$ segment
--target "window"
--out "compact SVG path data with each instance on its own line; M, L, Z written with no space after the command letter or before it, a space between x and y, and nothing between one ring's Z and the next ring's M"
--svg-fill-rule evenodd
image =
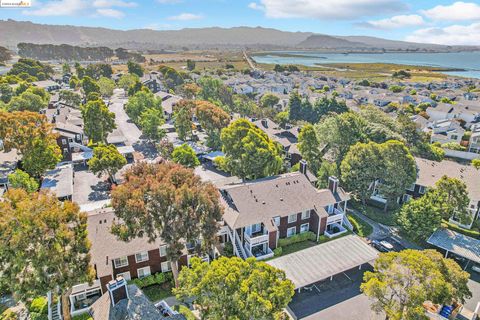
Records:
M66 145L67 144L67 140L65 139L63 139L61 140L63 145Z
M291 214L293 215L289 215L288 218L288 223L292 223L297 221L297 214Z
M410 201L411 197L410 195L406 194L404 194L403 197L403 202L405 203L409 201Z
M426 187L424 186L420 186L419 191L420 194L424 194L426 190Z
M287 238L292 236L296 234L296 227L290 227L292 228L288 228L287 231Z
M162 257L166 256L166 251L167 247L166 245L162 245L161 247L160 245L160 256Z
M408 191L412 191L413 192L415 188L415 184L414 183L410 185L409 188L407 188Z
M165 262L162 262L161 265L161 271L163 272L167 272L171 270L171 265L169 261Z
M124 273L119 273L118 272L117 277L121 277L120 276L124 278L126 281L130 281L131 279L130 272L122 272Z
M141 268L137 269L137 272L138 278L143 278L151 275L151 272L150 267L143 267L145 268Z
M309 230L309 223L304 223L306 224L302 224L300 227L300 233L308 232Z
M128 266L128 261L127 256L125 256L113 260L115 268L118 268Z
M302 214L301 219L304 220L309 219L310 217L310 210L306 210L302 212Z
M458 138L458 136L456 135L452 135L451 138L453 140L457 140Z
M274 217L273 220L276 226L279 226L280 224L280 217L278 216L276 217Z
M147 251L145 251L143 252L138 253L135 255L135 259L137 263L143 262L149 260L149 256Z

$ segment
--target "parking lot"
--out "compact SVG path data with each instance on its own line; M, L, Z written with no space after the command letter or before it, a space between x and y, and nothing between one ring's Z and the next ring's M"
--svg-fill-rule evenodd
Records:
M300 293L295 294L289 307L298 319L346 320L349 319L364 320L371 320L384 319L384 315L378 315L371 311L370 306L370 302L366 296L361 293L360 286L365 271L370 271L373 269L371 265L367 264L362 266L361 271L357 268L352 269L334 276L332 280L329 279L318 282L313 285L303 288Z

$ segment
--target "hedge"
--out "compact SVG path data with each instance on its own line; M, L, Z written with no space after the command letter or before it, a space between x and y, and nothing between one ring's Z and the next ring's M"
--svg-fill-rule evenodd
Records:
M477 239L480 239L480 232L473 230L463 228L455 224L448 222L444 220L442 223L442 226L454 231Z
M128 283L131 284L135 284L137 287L142 288L150 286L156 284L162 284L173 279L173 277L171 273L166 273L158 272L158 273L148 276L141 278L137 278L129 281Z
M309 231L307 232L301 233L287 238L279 239L278 242L278 246L282 247L290 245L296 243L308 240L312 241L316 241L316 236L313 232Z
M38 297L34 299L33 299L29 307L29 312L31 313L44 314L48 314L48 299L45 297Z
M283 251L282 247L278 247L273 250L274 254L274 256L281 256Z
M358 218L352 215L348 215L348 219L352 225L354 229L353 231L362 237L366 237L370 235L373 231L373 227L369 224Z
M93 319L88 312L86 313L85 313L78 315L72 317L72 320L93 320Z

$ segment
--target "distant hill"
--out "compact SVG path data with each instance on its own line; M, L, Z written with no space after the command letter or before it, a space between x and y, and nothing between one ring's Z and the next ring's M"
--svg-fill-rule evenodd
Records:
M240 48L269 50L278 49L317 49L350 51L407 50L446 51L469 49L480 49L480 47L456 47L395 41L371 37L357 36L335 36L315 34L308 32L287 32L269 28L255 27L245 27L223 28L216 27L204 28L190 28L178 30L169 30L161 31L145 29L129 30L125 31L104 28L38 24L26 21L0 20L0 28L1 32L0 45L12 49L16 49L17 44L22 42L38 44L63 44L94 47L99 46L105 46L113 49L121 47L128 49L144 50L177 49L236 49Z

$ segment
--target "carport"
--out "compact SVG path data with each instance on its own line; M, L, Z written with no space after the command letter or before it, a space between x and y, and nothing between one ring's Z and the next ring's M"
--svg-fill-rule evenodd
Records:
M464 235L448 229L440 228L435 231L426 242L441 249L446 250L445 257L447 257L450 252L453 253L470 261L480 264L480 240ZM465 270L468 266L468 262L465 268Z
M295 289L299 290L304 287L328 278L332 279L333 276L354 268L360 267L364 264L372 262L378 257L378 251L368 245L360 237L353 235L350 235L337 239L268 261L270 265L285 271L287 278L293 282Z

